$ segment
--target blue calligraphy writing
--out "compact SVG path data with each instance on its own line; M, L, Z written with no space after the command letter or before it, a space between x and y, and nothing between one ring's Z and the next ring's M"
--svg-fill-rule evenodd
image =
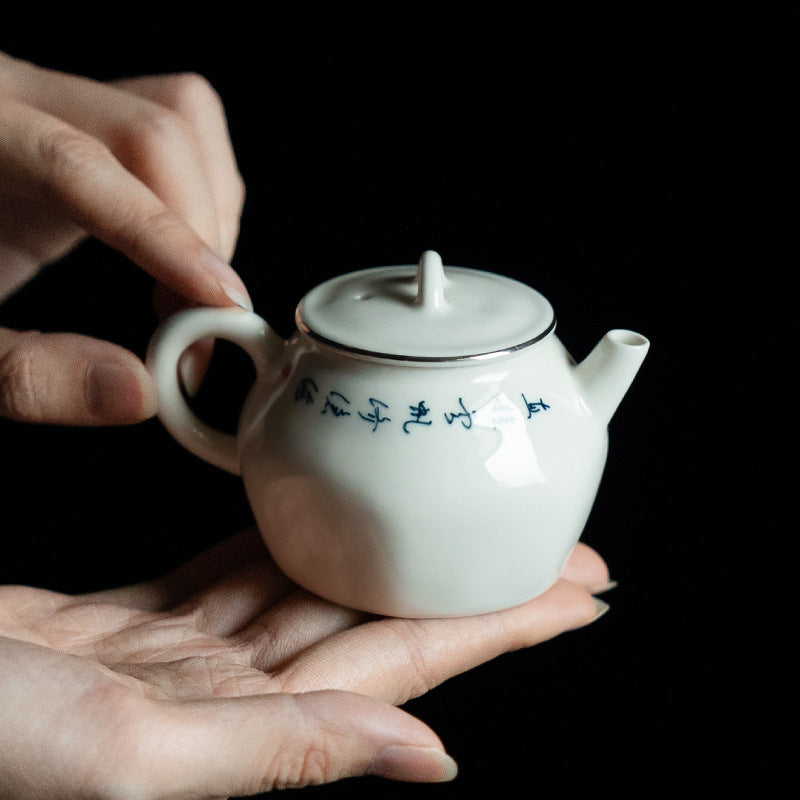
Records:
M526 398L524 394L522 394L523 401L527 407L529 420L535 413L542 411L550 410L550 405L545 403L542 398L534 402L529 402Z
M302 400L304 400L306 404L310 404L314 402L314 393L319 391L315 382L310 378L303 378L300 382L296 390L294 398L296 402Z
M354 404L342 393L335 390L321 391L315 380L305 376L299 381L294 394L295 402L307 405L318 403L318 395L325 398L319 414L335 418L352 416L369 424L373 434L385 423L391 423L393 418L388 415L389 404L373 396L366 399L357 399ZM511 402L505 394L500 394L492 399L489 405L482 405L480 411L470 408L469 400L459 396L456 404L451 404L443 414L444 421L452 428L458 420L463 430L474 429L477 419L479 425L493 427L514 425L523 418L518 409L518 404ZM419 403L409 405L405 421L400 426L405 434L411 434L413 426L431 426L436 417L423 399ZM530 401L523 392L521 396L529 421L536 414L550 410L552 406L541 397Z
M341 403L350 404L350 401L340 393L336 391L331 391L326 398L325 405L321 413L322 414L326 414L329 410L334 417L350 416L351 412L345 410Z
M456 419L460 419L462 426L466 429L470 429L473 423L472 414L473 413L468 411L464 404L463 398L459 397L459 404L461 411L453 413L444 412L445 419L450 426Z
M431 420L426 421L421 419L430 413L430 409L427 408L424 401L422 401L418 404L409 406L410 414L410 419L403 423L403 430L406 434L410 433L408 426L414 424L424 425L428 426L432 424Z
M382 415L381 409L388 409L388 405L385 403L375 398L370 398L369 401L372 411L366 414L359 412L359 417L364 420L373 424L372 430L373 434L381 423L390 422L391 418L383 416Z

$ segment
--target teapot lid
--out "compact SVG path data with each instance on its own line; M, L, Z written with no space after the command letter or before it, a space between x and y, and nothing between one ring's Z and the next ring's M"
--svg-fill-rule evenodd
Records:
M497 355L532 344L548 335L555 327L554 311L546 298L528 286L510 278L484 271L458 267L444 267L438 253L426 250L417 265L378 267L350 273L328 280L310 291L297 307L296 318L298 327L311 336L338 347L373 356L416 361L441 361Z

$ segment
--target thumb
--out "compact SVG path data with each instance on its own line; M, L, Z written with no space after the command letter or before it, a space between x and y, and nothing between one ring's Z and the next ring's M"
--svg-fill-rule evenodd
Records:
M424 723L390 704L353 693L338 691L322 691L299 694L282 694L203 700L179 705L177 726L175 704L163 704L161 723L148 720L144 740L148 745L139 752L143 763L136 773L143 784L144 793L130 795L181 798L243 796L280 788L297 787L331 782L347 777L367 774L413 782L438 782L452 779L456 773L455 762L445 753L437 736Z
M157 394L153 380L140 360L134 354L115 344L77 334L59 333L20 332L0 328L0 416L25 422L73 425L107 425L139 422L155 414L157 407Z

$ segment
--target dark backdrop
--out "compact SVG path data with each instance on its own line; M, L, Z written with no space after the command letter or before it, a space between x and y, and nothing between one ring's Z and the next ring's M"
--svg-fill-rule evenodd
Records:
M564 8L527 14L476 10L445 13L414 4L390 11L265 11L262 18L229 4L225 20L151 16L132 8L104 19L72 9L61 18L4 17L0 48L49 67L99 77L188 70L204 73L222 95L248 195L235 265L250 289L257 310L282 334L289 335L298 298L321 279L366 266L414 262L425 248L437 249L448 264L490 269L531 283L553 302L561 340L579 360L609 327L631 327L652 339L650 356L611 424L608 468L583 539L603 553L619 586L607 597L612 609L598 624L456 677L407 707L437 730L462 769L453 786L417 787L364 779L305 791L312 797L462 797L469 788L498 793L525 781L525 793L578 798L600 789L631 797L656 797L692 786L709 795L728 784L762 786L774 765L752 749L747 733L763 730L745 712L763 707L761 666L760 634L783 625L752 606L785 607L784 586L766 582L755 555L780 552L782 535L755 496L755 477L765 466L744 453L765 443L756 340L764 317L785 302L773 279L782 259L754 229L752 211L767 195L770 150L759 143L766 129L782 139L779 111L765 97L781 71L755 48L778 34L782 23L754 10L734 19L713 13ZM0 582L25 582L73 592L152 577L252 521L239 481L190 456L153 420L136 428L96 430L32 427L1 422L3 535ZM85 332L120 342L142 355L155 325L150 280L113 251L90 241L0 308L0 324ZM222 346L199 400L212 422L232 426L249 378L245 357ZM767 310L757 290L766 283L771 293Z

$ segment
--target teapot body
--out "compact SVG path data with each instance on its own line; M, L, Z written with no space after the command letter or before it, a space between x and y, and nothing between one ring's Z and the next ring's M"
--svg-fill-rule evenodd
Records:
M413 361L388 360L336 350L299 331L271 361L270 367L250 393L242 414L237 438L238 456L247 495L263 539L280 568L299 585L333 602L378 614L418 617L471 615L513 606L537 596L555 582L587 521L608 453L606 421L595 416L583 401L574 363L554 333L532 346L490 358Z
M370 268L329 279L307 293L296 308L297 333L285 343L259 315L239 309L186 308L161 324L152 338L146 359L159 391L159 417L177 441L210 463L241 476L258 526L278 566L299 585L331 601L376 614L411 617L456 616L486 613L520 604L544 592L558 578L587 521L601 478L607 454L607 425L649 350L648 339L628 329L611 329L577 366L555 334L555 313L548 300L529 286L490 272L443 265L438 253L426 250L417 265ZM255 364L257 380L244 405L236 437L214 429L193 414L179 386L180 357L193 343L208 337L223 337L243 347Z

